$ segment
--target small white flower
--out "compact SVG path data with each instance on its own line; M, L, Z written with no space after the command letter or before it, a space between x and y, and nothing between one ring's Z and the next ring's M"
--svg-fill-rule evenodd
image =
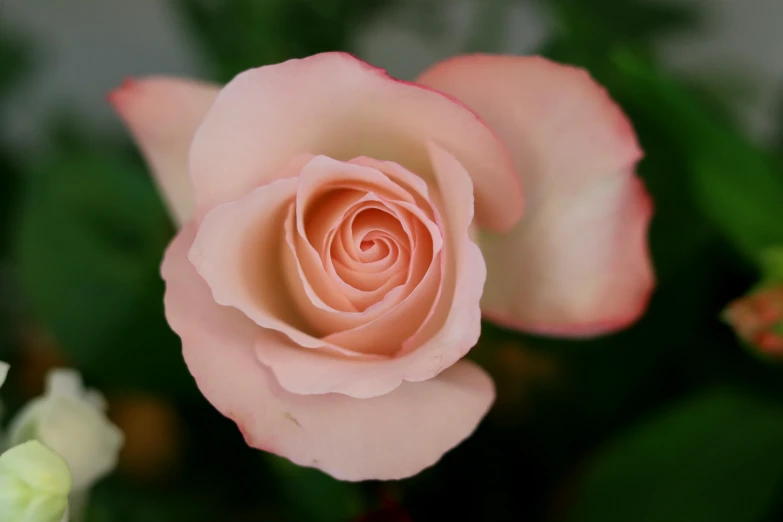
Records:
M108 420L105 414L106 404L102 396L94 390L85 390L78 372L70 370L53 370L48 376L46 393L41 397L32 401L20 411L10 425L9 439L11 444L18 444L28 440L37 439L60 454L70 467L74 491L86 490L116 467L119 452L124 440L122 432Z
M65 520L68 503L68 496L71 486L71 477L67 464L61 456L37 441L30 441L7 450L0 457L0 513L2 521L29 522L56 522Z
M2 361L0 361L0 387L2 387L3 383L4 383L8 373L10 366L6 363Z

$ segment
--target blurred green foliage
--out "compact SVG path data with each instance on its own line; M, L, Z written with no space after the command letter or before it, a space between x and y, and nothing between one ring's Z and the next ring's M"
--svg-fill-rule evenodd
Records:
M11 235L14 221L13 212L17 199L19 184L19 173L16 159L10 147L5 145L0 134L0 358L13 348L13 326L15 318L13 307L14 293L6 287L2 270L3 265L8 262ZM22 76L29 66L29 56L20 40L6 31L6 27L0 22L0 112L4 109L3 98Z
M106 386L141 386L158 391L177 392L194 389L178 352L178 341L163 318L161 297L164 287L158 275L161 254L173 232L150 179L143 167L86 144L55 151L29 168L27 185L19 219L19 239L17 247L18 281L26 298L40 320L63 347L73 364L99 379Z
M173 0L193 31L194 43L202 46L209 61L216 80L225 82L241 71L267 64L280 62L292 58L299 58L327 50L350 49L356 29L362 21L385 6L391 4L390 0L240 0L221 2L207 0Z
M522 336L486 325L480 347L472 353L498 381L499 405L472 438L419 476L392 484L349 484L247 448L234 425L216 413L199 395L182 362L178 342L163 319L158 263L173 230L141 160L125 138L86 135L76 119L53 120L51 149L23 162L11 146L0 141L0 267L13 266L13 286L7 290L0 271L0 341L17 345L12 357L23 369L31 351L21 333L30 324L54 337L66 361L84 371L89 381L112 395L142 391L176 414L186 428L181 435L158 432L162 426L147 426L152 441L177 436L178 464L158 479L122 471L95 489L89 517L90 522L351 521L384 506L390 496L399 501L398 521L453 520L607 522L771 522L783 518L783 373L780 366L747 353L717 316L726 304L757 283L775 248L783 245L783 117L777 147L763 148L749 139L733 119L726 99L709 95L712 86L672 73L657 54L657 43L670 34L699 28L699 12L679 0L537 0L554 28L540 53L589 69L631 117L646 155L639 168L657 206L649 238L659 284L647 315L629 331L590 341L564 341ZM355 51L357 29L407 2L403 23L424 33L434 32L451 5L445 0L170 0L203 56L213 80L226 81L243 69L328 50ZM501 51L512 0L477 0L465 45L469 50ZM22 45L0 28L0 98L29 65Z
M640 424L611 443L606 451L594 457L595 463L585 477L583 489L569 518L573 522L709 522L723 520L750 522L763 519L774 505L783 479L783 448L779 443L783 433L783 410L779 405L729 390L709 390L688 399Z

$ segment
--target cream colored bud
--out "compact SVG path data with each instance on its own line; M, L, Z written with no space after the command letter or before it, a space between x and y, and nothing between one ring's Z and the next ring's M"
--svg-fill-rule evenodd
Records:
M28 440L37 439L60 454L70 467L74 491L86 490L116 467L119 453L124 439L122 432L105 416L106 403L102 396L93 390L85 390L78 372L67 370L53 370L48 377L46 393L28 404L11 423L9 436L11 444L18 444Z
M66 517L68 498L71 486L71 476L65 460L55 452L37 441L30 441L11 448L0 456L0 512L2 519L17 522L59 522Z
M0 361L0 386L1 388L5 381L10 367L7 363Z

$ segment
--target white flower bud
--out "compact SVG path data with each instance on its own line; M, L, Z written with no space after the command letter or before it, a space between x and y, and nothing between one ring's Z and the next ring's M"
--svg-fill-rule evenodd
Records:
M8 372L10 367L6 362L0 361L0 386L1 388L4 383Z
M106 404L102 396L93 390L85 390L78 372L67 370L55 370L49 373L46 393L41 397L30 402L11 423L9 437L11 444L18 444L28 440L37 439L60 454L70 467L74 491L86 490L116 467L119 453L124 439L122 432L105 417Z
M0 361L0 387L2 387L5 381L10 367L6 362ZM4 441L4 437L2 427L0 427L0 451L2 451ZM4 413L4 405L1 399L0 401L0 421L2 421Z
M61 456L37 441L31 441L11 448L0 456L0 512L3 520L12 520L16 522L58 522L65 519L67 510L71 479L67 464Z

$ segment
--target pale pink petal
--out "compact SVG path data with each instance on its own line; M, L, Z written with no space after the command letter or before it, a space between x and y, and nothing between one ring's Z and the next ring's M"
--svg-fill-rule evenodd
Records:
M634 175L634 167L642 155L630 123L619 108L585 71L534 57L492 56L464 56L441 62L423 74L418 81L451 94L469 105L496 130L512 152L527 198L526 216L507 234L482 233L480 243L490 270L482 302L485 316L507 326L540 333L580 336L597 334L619 329L636 320L645 309L654 281L646 239L652 206L642 183Z
M195 206L193 191L188 173L188 155L193 136L220 90L217 86L183 79L160 77L151 77L137 80L128 80L109 94L109 100L130 129L148 163L176 223L180 225L192 217Z
M302 346L314 348L323 347L325 343L307 333L307 324L297 310L286 287L280 266L284 242L283 223L296 194L297 178L283 177L267 185L257 188L239 200L216 207L203 218L188 256L191 262L210 287L216 303L238 309L260 326L283 332Z
M507 151L488 127L467 108L438 92L416 85L390 79L384 72L343 53L327 53L248 71L239 75L222 90L196 136L191 151L191 169L199 212L204 213L216 205L236 199L273 178L291 156L301 153L321 154L344 161L363 156L396 162L424 177L431 173L425 143L429 139L435 140L455 154L474 178L477 202L477 217L484 226L496 229L509 229L522 213L522 197L518 179Z
M418 329L436 295L440 280L439 266L431 268L443 245L440 231L424 212L414 206L415 198L378 170L355 163L346 163L320 156L315 158L301 170L297 195L295 232L290 218L286 222L286 239L289 247L284 254L284 269L289 290L300 311L326 343L356 352L380 355L389 355L398 352L403 342ZM355 212L348 212L342 230L352 231L343 241L354 244L366 235L380 230L402 250L403 268L407 273L407 279L370 306L357 308L341 284L346 273L339 263L333 278L329 271L329 262L324 260L324 252L317 250L316 246L324 250L327 231L336 221L333 214L342 211L351 202ZM344 191L352 189L373 191L357 201L352 197L344 197ZM413 249L414 237L428 238ZM340 200L328 205L330 196ZM367 276L355 270L357 279ZM358 244L353 247L353 254L357 256ZM394 281L394 275L389 273L389 280Z
M429 141L427 145L439 191L439 197L449 242L452 246L444 262L444 277L438 298L422 328L403 346L403 352L424 353L433 352L439 354L438 369L446 368L463 356L476 344L480 335L481 312L478 304L487 278L487 269L481 252L470 236L474 213L472 183L465 168L448 152L435 143ZM425 379L432 375L431 364L418 366L417 371L408 374L407 380Z
M366 166L382 172L397 184L405 189L406 193L413 197L418 208L426 214L430 220L438 222L437 217L430 200L428 187L424 179L396 163L367 157L356 157L348 163ZM431 172L431 168L427 172Z
M313 212L313 203L326 193L338 189L372 190L381 191L403 198L408 197L402 189L376 169L346 163L324 156L317 156L300 170L295 210L296 214L296 231L288 230L287 237L292 258L286 258L284 270L299 306L313 324L323 332L329 332L346 327L337 325L331 318L333 312L359 312L341 290L337 282L326 273L321 254L314 245L322 246L326 231L320 227L335 220L325 216L317 222L308 218L308 227L305 226L305 212ZM306 229L315 234L314 238L307 237ZM303 292L296 291L301 285ZM333 212L341 208L334 206Z
M278 343L258 343L256 353L259 360L268 365L284 388L297 394L320 394L335 392L359 398L376 397L390 392L406 381L424 381L433 378L462 358L477 343L481 326L479 303L486 275L486 269L480 250L467 236L473 215L473 202L471 181L465 170L454 157L436 145L429 145L433 168L438 180L446 183L441 189L443 201L441 206L448 217L449 244L455 245L444 267L448 273L444 280L439 298L428 315L426 326L416 333L411 341L417 343L400 356L392 359L366 360L346 360L310 351L292 349Z
M357 245L351 231L359 208L353 207L347 215L343 214L340 229L331 231L326 239L321 256L323 265L329 277L335 280L348 299L360 312L377 303L393 288L404 283L410 263L410 249L389 237L387 233L371 232L363 235L363 239L371 237L372 246L364 251Z
M373 399L355 399L342 395L301 396L288 393L280 387L267 369L255 360L250 344L256 339L271 335L267 342L276 342L275 333L263 330L234 309L217 305L211 299L210 290L187 261L186 255L195 234L192 227L186 227L169 247L161 270L167 285L165 302L167 318L182 340L184 357L202 393L224 415L235 421L249 445L287 458L299 465L317 468L341 480L400 479L411 476L436 463L443 454L458 444L472 433L494 400L494 387L488 375L471 362L461 362L428 382L404 384L392 393Z
M329 273L324 270L320 257L317 252L309 251L296 234L294 210L292 206L284 226L286 241L286 247L283 253L283 270L287 290L302 315L312 327L314 333L322 334L352 328L376 317L406 296L400 292L390 291L384 298L384 306L377 306L371 310L361 310L346 299L338 282L332 279ZM343 310L329 306L327 301L334 302L339 299L344 300ZM404 251L405 265L410 254Z
M372 320L348 330L339 331L324 337L324 341L362 353L370 353L393 356L399 352L406 341L417 331L427 315L437 294L441 279L441 270L439 264L431 261L427 267L422 279L410 288L406 288L401 291L408 294L389 310Z
M442 282L442 271L439 259L443 244L441 230L415 207L403 202L387 204L391 207L401 207L417 217L411 224L411 229L419 232L413 235L420 237L409 262L410 268L406 282L398 288L400 295L392 294L396 299L382 308L383 314L375 313L375 308L387 303L381 301L368 310L375 317L363 321L352 328L339 331L328 335L324 339L334 344L360 352L393 355L400 352L402 346L419 328L426 318L430 309L438 294L438 290Z

